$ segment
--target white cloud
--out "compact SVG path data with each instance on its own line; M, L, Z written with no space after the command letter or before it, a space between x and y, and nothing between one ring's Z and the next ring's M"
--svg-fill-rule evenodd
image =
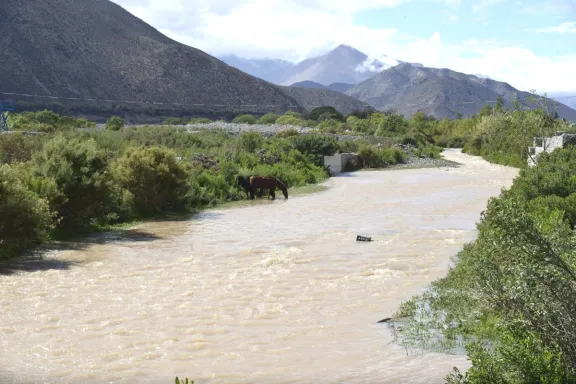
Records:
M536 29L537 32L542 33L576 33L576 22L565 22L557 26Z
M522 90L536 89L540 92L571 91L576 90L576 82L570 83L576 63L576 54L557 57L540 57L530 50L502 41L485 40L467 41L457 44L445 44L439 33L434 33L427 38L418 38L392 28L371 28L354 23L354 14L358 11L382 6L391 7L410 0L285 0L195 0L193 6L186 0L115 0L120 4L173 39L215 55L221 55L233 53L246 58L257 58L268 57L296 61L315 55L322 54L340 44L347 44L365 53L372 59L382 59L385 54L390 62L396 59L408 62L415 62L432 67L443 67L467 73L481 73L497 80L505 81ZM433 0L451 6L459 4L459 0ZM485 5L494 4L497 0L484 0Z

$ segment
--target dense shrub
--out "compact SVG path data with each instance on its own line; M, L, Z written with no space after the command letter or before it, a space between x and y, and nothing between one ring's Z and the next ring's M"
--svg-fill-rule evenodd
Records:
M267 113L258 119L258 123L261 124L266 124L266 125L270 124L274 124L279 117L277 114L273 113Z
M238 116L232 120L233 123L240 124L251 124L249 125L255 124L257 123L257 119L252 115L248 114L245 114Z
M288 128L278 132L276 136L279 138L286 138L294 136L298 136L299 134L298 130L294 128Z
M298 126L302 125L301 120L297 117L285 114L285 115L279 117L275 122L275 124L282 125L289 125Z
M95 127L95 123L89 122L85 119L81 118L76 118L65 116L61 116L49 110L43 110L45 111L33 112L27 112L16 114L9 114L8 118L8 122L11 130L22 131L29 131L49 133L59 131L66 131L78 128L91 128Z
M110 117L106 123L105 128L107 130L116 131L121 130L124 126L124 121L121 117L117 116L112 116L114 117Z
M264 143L264 138L258 132L254 131L246 131L248 132L243 132L240 136L238 140L238 148L242 150L250 153L254 152L259 149L261 149Z
M341 122L345 120L343 115L339 112L333 107L329 106L324 106L322 107L318 107L313 109L310 113L309 118L316 121L335 120Z
M159 213L165 211L173 211L189 208L190 194L187 182L189 176L187 168L183 163L178 161L174 152L166 148L160 147L149 147L147 148L129 148L125 154L112 165L113 174L115 179L120 186L130 192L133 197L133 202L138 214L144 216Z
M189 120L188 124L207 124L212 122L213 121L207 118L193 118Z
M30 246L47 239L50 231L55 225L54 216L47 201L28 189L22 178L23 174L21 167L5 165L0 165L0 259L16 255L20 251Z
M331 156L337 151L338 147L336 140L329 136L314 134L306 134L292 137L291 140L295 149L304 154L310 155L317 164L320 164L322 156Z
M60 226L68 228L85 228L96 224L109 222L113 217L108 215L117 209L116 199L113 182L108 171L108 156L97 144L95 140L67 139L63 136L57 136L46 143L42 151L34 156L35 167L38 175L54 181L58 189L58 193L50 196L50 205L58 214L61 219Z
M188 120L184 118L178 118L172 117L167 119L162 123L165 125L184 125L188 124Z
M417 332L417 340L430 340L425 330L438 329L444 337L439 340L450 348L458 340L464 341L473 366L464 375L456 370L446 379L451 383L533 383L537 382L566 383L576 382L576 335L571 331L576 325L576 255L574 205L576 201L576 148L555 150L552 154L543 156L536 167L523 169L511 188L502 192L500 197L491 199L479 222L477 239L461 251L447 277L434 282L431 290L403 306L402 315L411 317L406 327L406 334Z

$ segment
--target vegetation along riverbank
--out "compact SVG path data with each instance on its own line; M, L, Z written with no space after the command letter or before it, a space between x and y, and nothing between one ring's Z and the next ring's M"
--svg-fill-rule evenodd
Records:
M447 276L434 282L429 290L409 300L402 305L392 322L397 336L399 342L413 347L454 352L465 348L472 366L466 373L456 369L445 378L448 383L576 383L576 342L573 330L576 325L576 235L576 148L570 146L539 155L537 167L523 165L511 188L503 191L500 196L490 200L477 225L478 237L457 255ZM508 159L522 159L529 144L528 138L520 135L528 128L521 123L527 116L513 114L492 116L480 125L484 134L467 143L467 148L493 161ZM538 129L524 135L531 138L545 132L549 134L562 124L543 112L535 116L539 122Z

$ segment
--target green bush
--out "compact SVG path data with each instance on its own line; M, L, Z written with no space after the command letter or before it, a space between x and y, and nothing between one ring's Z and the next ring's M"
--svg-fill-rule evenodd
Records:
M117 131L121 130L124 126L124 121L121 117L117 116L112 116L114 117L110 117L106 123L105 128L106 130Z
M232 123L241 124L248 124L252 125L257 123L257 119L252 115L248 114L244 114L239 116L238 116L232 120Z
M32 158L32 154L38 151L42 148L42 142L43 138L41 139L37 137L23 134L19 132L8 134L0 135L0 163L10 163L27 162Z
M294 128L287 128L289 129L285 129L277 133L276 136L279 138L286 138L296 136L300 135L299 134L298 130Z
M260 124L264 124L268 125L270 124L274 124L279 117L277 114L273 113L268 113L259 118L258 123Z
M291 139L293 145L295 149L302 153L310 156L314 160L316 164L320 164L322 156L331 156L337 151L338 147L336 140L329 136L317 134L305 134L303 135L293 136Z
M81 140L77 138L67 139L61 135L48 141L44 146L43 150L34 156L34 162L38 175L55 182L59 193L50 196L50 205L58 214L61 219L60 226L71 229L76 228L86 228L94 225L107 223L114 218L108 215L118 208L114 191L115 187L108 171L108 156L97 144L94 139Z
M167 119L162 123L165 125L184 125L188 124L188 120L184 118L178 118L172 117Z
M296 117L291 115L286 114L284 115L279 117L275 122L275 124L280 125L286 125L299 126L301 125L301 121L300 119Z
M142 216L146 216L166 211L175 211L188 208L190 199L188 184L189 175L186 166L177 160L175 153L167 148L159 147L152 147L144 148L129 148L121 158L116 161L112 166L114 178L119 185L131 193L137 213Z
M207 118L193 118L189 120L188 124L192 124L190 125L197 124L208 124L212 122L213 121Z
M250 153L252 153L259 149L261 149L264 143L264 139L261 134L255 131L246 131L248 132L243 132L240 136L238 140L238 146L240 149Z
M336 120L332 119L326 119L328 120L324 120L316 126L321 132L329 133L333 133L333 134L337 133L342 132L342 123Z
M500 197L491 199L477 226L478 234L475 241L465 246L455 259L447 277L434 282L430 291L410 301L425 304L413 306L411 311L403 311L410 319L402 332L419 335L411 342L429 339L429 330L439 330L442 337L434 336L442 348L451 348L459 340L465 344L473 366L464 375L456 370L446 379L450 383L570 383L576 381L576 335L570 331L576 327L576 269L574 215L576 199L576 148L566 148L543 156L536 167L523 168L509 190L504 190Z
M320 121L331 120L335 120L339 122L344 122L344 116L333 107L329 106L324 106L315 108L311 111L309 116L311 120Z
M0 259L14 256L20 251L47 239L50 231L54 226L55 222L53 213L50 209L47 201L28 189L22 178L24 174L21 167L17 167L6 165L0 165L0 221Z

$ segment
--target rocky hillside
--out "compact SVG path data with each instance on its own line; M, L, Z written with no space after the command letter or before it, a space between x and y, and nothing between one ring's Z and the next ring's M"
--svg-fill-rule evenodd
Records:
M11 0L0 2L0 61L2 68L1 92L88 99L132 101L164 103L197 104L201 108L226 108L256 112L296 110L309 109L309 104L339 106L347 113L362 104L347 96L342 97L336 92L319 94L297 91L297 97L285 89L244 73L199 50L173 41L117 5L107 0Z
M526 101L530 94L516 89L506 83L457 72L447 69L441 69L418 67L408 64L401 64L384 71L346 91L347 94L365 102L381 110L393 110L406 116L410 116L420 111L438 118L456 118L460 114L464 116L469 116L478 112L484 105L489 104L493 105L499 96L503 97L506 106L511 107L511 100L516 99L530 106ZM562 104L558 104L558 113L560 117L569 120L576 120L576 111Z
M308 110L316 107L325 106L331 106L344 114L347 114L356 111L363 110L370 105L369 104L355 99L350 100L341 98L342 93L325 88L321 89L317 88L289 87L282 87L286 93L298 101L302 105L306 105ZM322 103L317 102L321 99Z

